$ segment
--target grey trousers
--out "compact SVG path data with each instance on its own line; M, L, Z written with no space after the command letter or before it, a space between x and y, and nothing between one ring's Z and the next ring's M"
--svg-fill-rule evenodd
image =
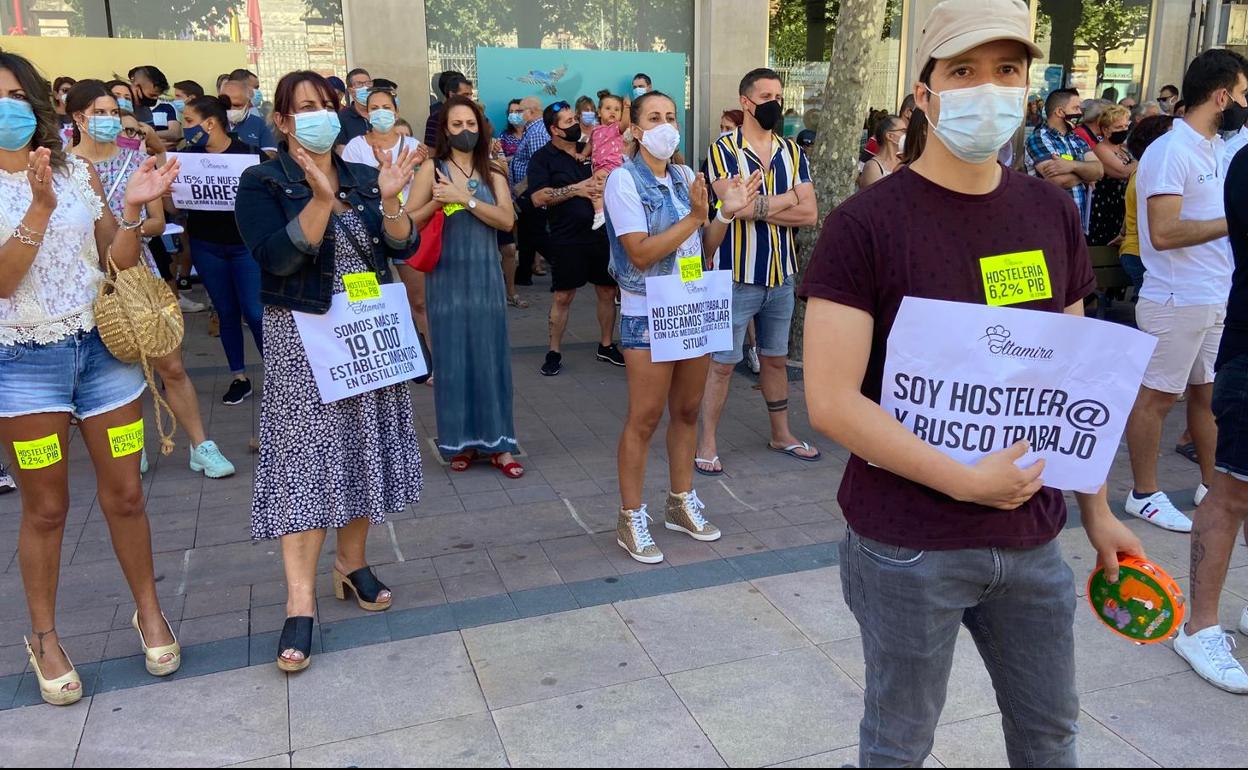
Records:
M1076 598L1072 572L1062 559L1057 542L1027 550L987 549L920 551L888 545L861 537L851 530L840 547L843 594L861 629L866 667L865 712L860 729L860 767L920 767L932 749L935 728L943 708L960 624L969 628L992 680L1002 719L1011 767L1077 767L1076 740L1079 706L1075 683L1073 626Z

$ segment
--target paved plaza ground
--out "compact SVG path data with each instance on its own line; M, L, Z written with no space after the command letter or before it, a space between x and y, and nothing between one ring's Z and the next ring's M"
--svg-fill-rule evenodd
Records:
M857 627L841 598L837 549L846 525L834 497L848 454L822 439L823 461L805 464L767 450L767 416L751 375L736 376L719 438L726 475L696 481L708 515L726 534L708 545L656 528L655 538L668 557L662 566L641 566L615 545L616 444L626 407L625 372L596 360L592 296L577 298L561 376L541 378L548 294L542 284L525 292L533 307L510 311L516 423L528 474L514 482L485 465L452 475L426 443L436 430L431 388L411 386L426 457L423 501L371 533L370 558L396 595L392 611L372 616L331 596L332 537L321 563L319 622L311 669L287 678L273 664L285 593L278 544L248 540L258 400L233 408L219 404L228 380L219 343L206 335L207 315L189 316L186 363L199 390L210 434L241 471L230 480L210 481L188 471L185 442L146 476L159 594L184 647L184 668L167 682L146 675L129 619L133 610L93 494L94 478L80 440L70 446L72 507L65 540L57 626L87 688L83 702L64 710L42 705L21 644L28 622L16 557L18 495L0 497L0 766L468 766L667 765L833 767L856 763L864 665ZM1200 682L1168 645L1135 646L1107 632L1082 603L1076 622L1083 762L1087 767L1244 766L1248 744L1248 702ZM931 765L998 766L1006 763L998 709L984 668L967 636L960 646ZM1159 469L1176 503L1190 511L1197 468L1171 451L1183 419L1177 411L1168 423ZM1179 579L1188 575L1188 538L1132 521L1153 559ZM1223 622L1232 629L1248 598L1248 550L1239 545L1223 600ZM1080 585L1094 566L1094 554L1074 522L1060 539ZM667 475L662 440L652 449L646 501L661 514ZM1119 509L1130 483L1123 445L1110 480L1112 503ZM795 432L813 441L799 381L791 396Z

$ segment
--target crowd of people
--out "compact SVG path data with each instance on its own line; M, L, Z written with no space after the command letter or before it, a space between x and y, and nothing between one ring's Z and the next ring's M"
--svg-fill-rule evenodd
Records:
M799 462L819 462L823 452L789 425L788 342L797 298L808 301L804 376L812 427L852 452L839 498L850 529L840 551L845 599L861 627L867 671L862 762L919 765L931 747L960 624L968 625L999 690L1011 763L1057 765L1075 762L1074 579L1056 543L1068 515L1062 492L1043 486L1043 463L1019 468L1026 442L964 466L913 435L879 405L887 340L902 299L909 295L984 304L986 287L967 257L1039 252L1053 291L1020 307L1079 316L1096 287L1088 247L1116 247L1136 289L1136 325L1159 340L1126 430L1134 482L1126 513L1192 538L1191 616L1173 646L1203 678L1228 691L1248 694L1248 680L1216 611L1237 533L1248 530L1248 460L1237 438L1248 426L1248 236L1243 224L1248 184L1248 61L1228 50L1208 50L1150 103L1061 89L1028 99L1028 66L1041 54L1022 0L945 0L934 8L913 57L915 88L894 114L873 112L864 133L857 192L828 216L804 276L798 276L798 232L819 220L806 138L785 139L782 77L766 67L746 72L698 171L684 159L678 102L638 72L628 93L547 102L530 95L509 102L505 127L492 126L464 74L444 72L422 138L400 117L398 84L355 68L342 80L306 70L284 75L269 100L244 68L218 78L215 95L144 64L120 81L45 79L26 58L0 52L0 215L11 232L0 248L0 432L23 500L19 555L32 623L27 649L45 701L63 706L82 698L82 684L55 630L57 578L69 499L67 447L71 422L78 424L94 466L101 506L137 607L133 623L152 675L176 672L182 652L159 608L141 482L147 455L109 449L112 432L141 420L142 371L112 356L94 325L93 303L108 264L142 265L180 297L192 265L210 299L231 381L222 403L237 406L253 395L245 354L245 327L265 360L251 524L254 539L280 539L288 599L275 662L285 672L311 664L317 566L329 531L335 531L334 592L370 611L388 610L395 596L368 566L368 530L419 500L424 476L410 390L402 381L319 399L326 344L317 316L352 327L349 304L399 291L431 364L438 451L456 474L483 460L510 480L524 475L515 428L508 309L529 306L517 291L548 273L552 296L544 377L563 372L565 331L577 291L592 284L600 361L626 369L629 408L618 446L618 545L639 563L661 563L643 485L650 444L665 414L669 481L663 527L702 542L721 537L693 482L725 473L717 436L735 368L744 360L758 374L773 450ZM654 357L649 292L659 279L709 271L731 279L731 348L672 361ZM240 178L233 211L176 210L169 190L180 166L169 152L254 156ZM236 472L206 431L180 349L151 362L189 443L189 468L214 479ZM1164 417L1185 396L1191 446L1179 448L1201 465L1194 523L1160 489L1156 469ZM1145 556L1139 539L1113 515L1104 489L1078 497L1083 527L1112 579L1121 554Z

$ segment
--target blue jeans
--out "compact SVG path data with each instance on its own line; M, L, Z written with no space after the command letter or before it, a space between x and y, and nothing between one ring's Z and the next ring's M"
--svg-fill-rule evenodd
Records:
M851 529L840 546L843 595L860 626L866 666L865 714L860 727L860 767L920 767L932 748L934 732L944 704L960 625L968 627L993 682L1001 712L1009 760L1012 767L1077 767L1076 741L1079 705L1075 683L1073 627L1076 599L1072 570L1063 561L1057 541L1030 550L978 549L921 552L863 538Z
M132 402L143 394L146 384L142 370L137 364L126 364L115 358L102 342L97 329L86 332L79 332L48 344L24 343L0 346L0 393L4 394L0 409L0 419L47 413L68 413L82 420L108 413Z
M768 357L787 357L789 337L795 305L795 276L789 276L780 286L770 287L734 282L732 288L732 319L734 344L732 350L712 354L712 360L718 364L735 365L742 360L745 335L750 320L755 320L756 342L758 355Z
M257 348L262 354L262 305L260 299L260 267L244 245L223 244L192 238L190 242L193 263L201 278L218 315L221 340L232 374L241 374L246 370L241 320L245 317Z
M1128 275L1134 288L1138 292L1142 286L1145 269L1140 256L1127 253L1120 254L1120 263L1124 270Z

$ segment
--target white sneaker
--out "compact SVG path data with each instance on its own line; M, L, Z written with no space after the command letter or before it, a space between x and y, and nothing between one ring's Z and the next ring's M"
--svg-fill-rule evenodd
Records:
M179 295L179 307L182 312L187 313L198 313L204 311L207 306L201 303L196 302L190 299L185 296Z
M1195 506L1199 507L1206 497L1209 492L1209 487L1202 483L1197 486L1194 496L1194 502Z
M1248 607L1246 607L1241 617L1239 625L1239 632L1243 635L1248 636Z
M593 230L597 230L601 228L605 225L605 212L600 211L595 213L591 229Z
M761 365L756 346L746 347L745 358L750 369L755 374L759 374L761 370Z
M1190 533L1192 529L1192 521L1175 507L1164 492L1159 491L1146 498L1137 498L1132 490L1128 495L1125 505L1126 511L1130 514L1166 530L1183 533Z
M15 481L10 473L6 470L0 469L0 494L5 494L18 490Z
M1185 625L1180 631L1174 642L1174 650L1192 666L1193 670L1202 678L1219 689L1236 694L1248 694L1248 674L1231 653L1236 645L1234 637L1226 632L1219 626L1213 626L1191 636L1187 635Z

